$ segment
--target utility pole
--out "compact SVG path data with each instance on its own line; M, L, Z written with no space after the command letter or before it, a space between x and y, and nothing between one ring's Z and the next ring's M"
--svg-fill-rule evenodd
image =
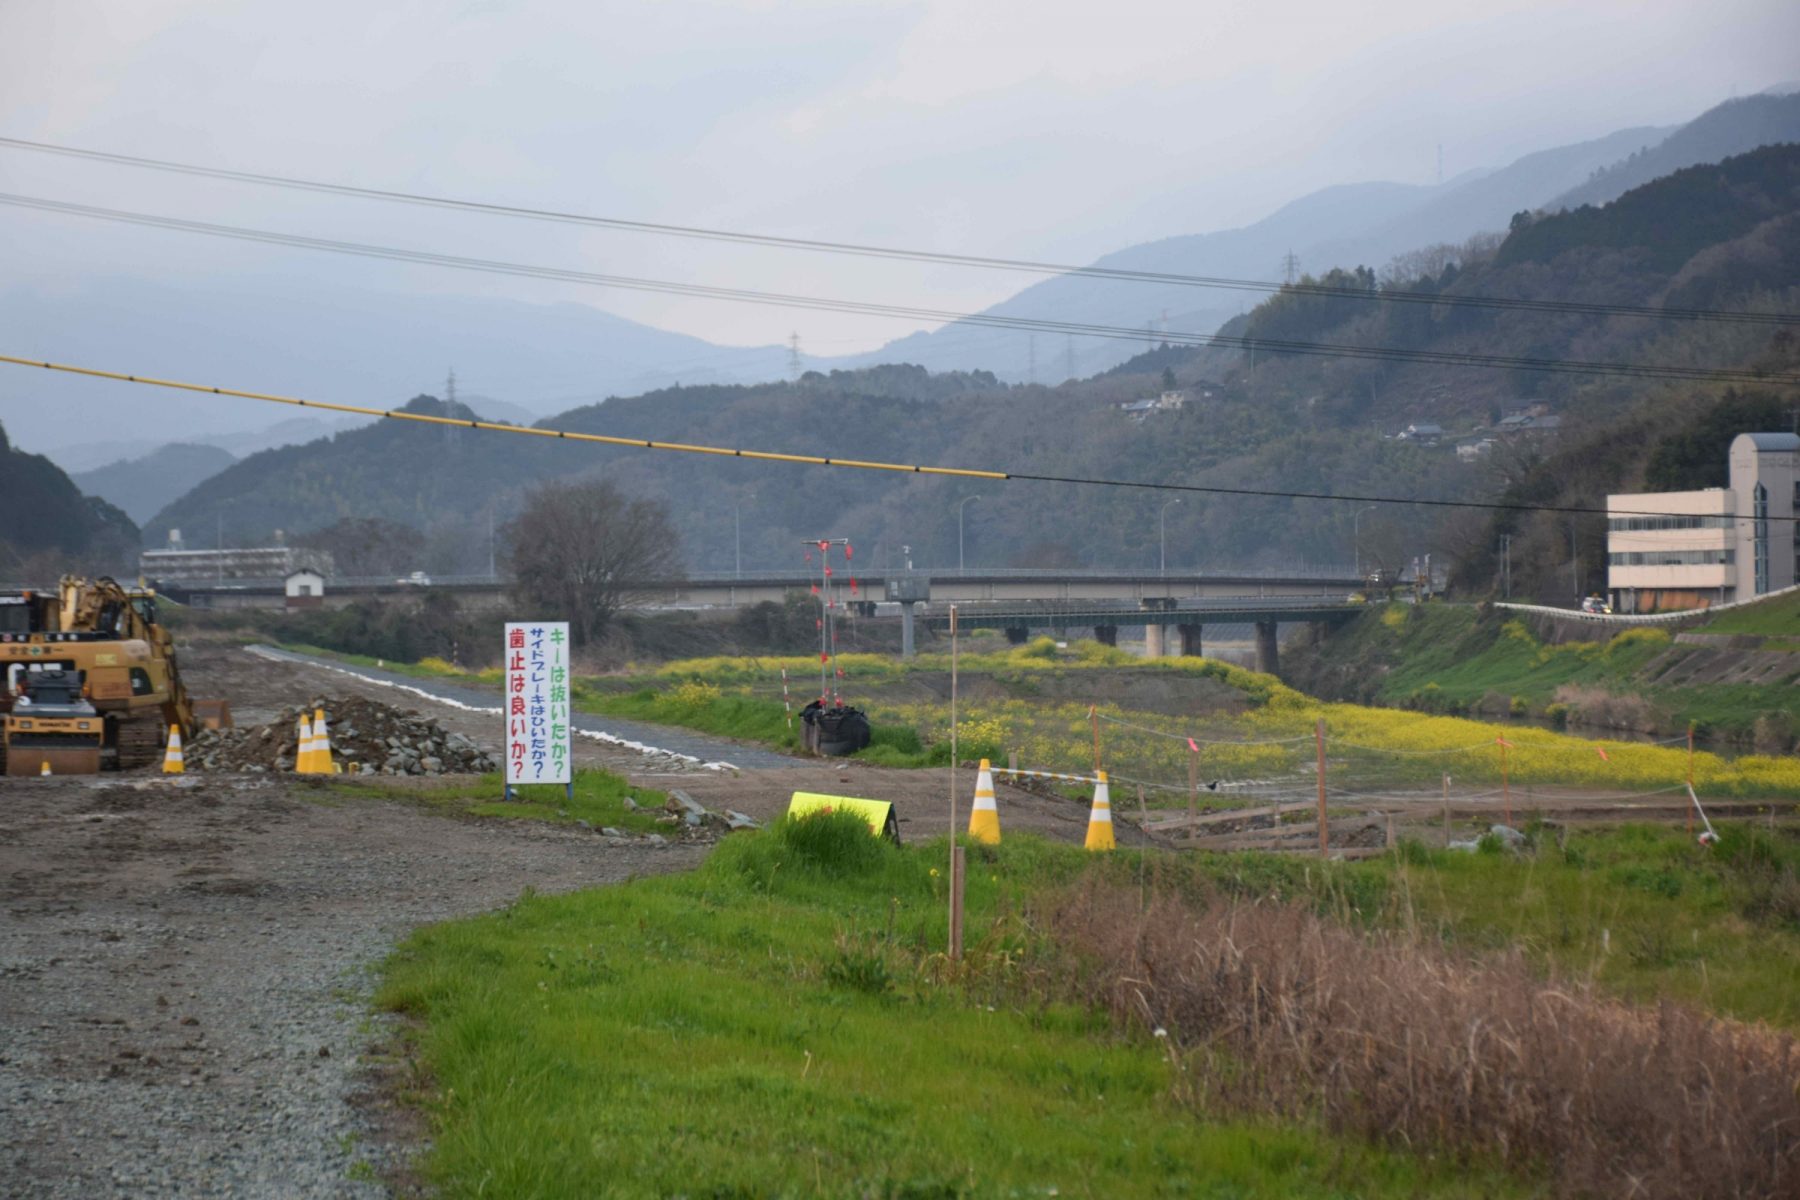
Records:
M1502 558L1501 574L1503 598L1510 599L1510 545L1512 534L1500 534Z
M964 571L966 565L964 553L964 509L967 503L982 498L978 495L971 495L960 501L957 507L958 517L959 574Z
M1378 506L1372 505L1360 509L1353 515L1353 557L1358 578L1362 578L1362 560L1360 554L1360 533L1359 528L1360 516L1367 512L1375 510Z
M1572 517L1569 521L1571 560L1570 568L1571 572L1571 595L1579 600L1580 592L1578 577L1578 554L1577 550L1575 521Z
M1159 575L1166 579L1166 512L1169 507L1181 503L1179 497L1165 502L1159 510Z

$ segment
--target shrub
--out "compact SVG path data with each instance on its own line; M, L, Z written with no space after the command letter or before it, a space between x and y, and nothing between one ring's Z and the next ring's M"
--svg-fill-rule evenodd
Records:
M869 823L856 813L819 810L797 818L784 819L773 826L770 832L796 866L834 877L862 874L879 866L890 849L889 843L873 835Z
M1764 1027L1733 1025L1666 1002L1653 1012L1626 1008L1572 982L1541 979L1517 953L1487 964L1459 960L1432 942L1397 935L1365 936L1290 905L1215 900L1185 904L1162 895L1143 906L1136 889L1090 884L1048 905L1047 925L1085 968L1068 984L1075 993L1105 1006L1120 1023L1150 1028L1173 1041L1177 1095L1203 1112L1225 1106L1292 1117L1320 1116L1333 1128L1412 1145L1494 1158L1528 1171L1548 1169L1559 1194L1664 1197L1773 1197L1794 1195L1800 1180L1800 1098L1793 1087L1800 1043ZM1644 954L1671 953L1671 947L1644 946Z

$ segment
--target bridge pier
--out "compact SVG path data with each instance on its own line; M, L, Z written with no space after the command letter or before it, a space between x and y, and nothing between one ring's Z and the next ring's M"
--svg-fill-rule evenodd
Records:
M1185 656L1199 657L1203 655L1202 636L1203 627L1199 624L1184 624L1177 627L1180 640L1180 655Z
M1005 630L1006 639L1010 645L1023 645L1028 640L1029 630L1021 626L1008 626Z
M1117 643L1118 629L1117 625L1096 625L1094 628L1095 640L1103 645L1116 647Z
M1160 624L1150 623L1145 625L1145 657L1149 659L1164 657L1165 647L1164 627Z
M1278 624L1275 620L1255 621L1255 669L1259 672L1273 675L1278 674L1279 667L1278 654Z

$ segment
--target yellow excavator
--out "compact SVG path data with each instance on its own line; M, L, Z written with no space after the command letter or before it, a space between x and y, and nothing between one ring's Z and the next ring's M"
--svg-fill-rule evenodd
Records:
M156 595L151 589L127 588L110 578L63 577L56 592L24 591L0 593L0 767L8 775L36 775L48 767L52 774L93 774L105 768L125 770L159 763L170 726L190 737L201 724L214 729L232 724L225 701L191 701L181 679L170 634L158 621Z

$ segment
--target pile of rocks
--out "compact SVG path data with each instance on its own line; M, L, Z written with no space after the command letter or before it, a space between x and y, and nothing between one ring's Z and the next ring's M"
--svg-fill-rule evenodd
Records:
M268 725L198 732L185 752L188 765L204 770L262 772L292 771L296 757L298 720L324 709L334 759L348 774L427 775L493 772L500 765L468 737L448 731L415 711L399 709L360 697L318 698L304 706L285 709Z

